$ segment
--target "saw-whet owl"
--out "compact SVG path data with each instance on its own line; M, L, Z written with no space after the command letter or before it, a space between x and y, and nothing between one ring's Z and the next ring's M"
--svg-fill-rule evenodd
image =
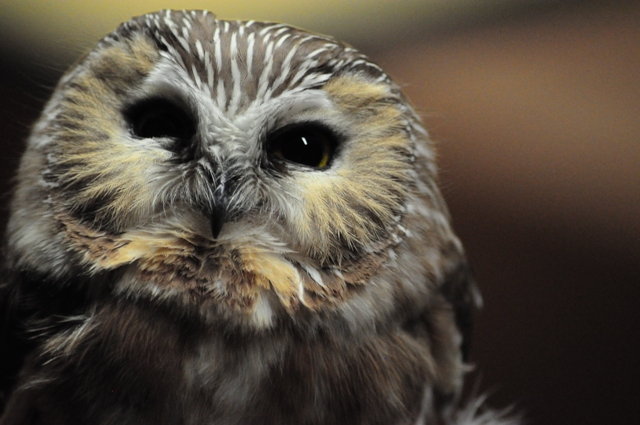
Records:
M132 19L110 34L63 76L32 131L20 166L7 231L5 272L2 285L3 331L2 424L392 424L451 423L456 416L466 361L470 312L479 300L460 242L453 232L446 207L439 191L432 142L398 86L374 63L350 46L331 38L281 24L221 20L204 11L163 11Z

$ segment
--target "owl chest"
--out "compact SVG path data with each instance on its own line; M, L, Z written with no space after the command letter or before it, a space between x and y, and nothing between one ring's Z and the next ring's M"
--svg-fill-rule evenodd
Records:
M33 402L43 417L69 418L65 421L44 423L141 424L378 424L410 423L417 418L425 384L430 374L423 347L400 333L389 332L356 339L342 339L331 335L304 337L288 332L277 332L261 335L238 335L194 329L146 313L114 320L113 324L96 329L89 343L63 363L54 366L42 373L54 377L50 385L36 395Z

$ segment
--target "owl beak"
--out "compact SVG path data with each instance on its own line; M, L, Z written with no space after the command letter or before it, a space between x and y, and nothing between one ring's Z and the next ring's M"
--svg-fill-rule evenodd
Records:
M227 217L228 209L228 199L225 190L225 186L224 182L218 186L213 194L213 203L211 207L210 224L213 237L217 239L221 231Z

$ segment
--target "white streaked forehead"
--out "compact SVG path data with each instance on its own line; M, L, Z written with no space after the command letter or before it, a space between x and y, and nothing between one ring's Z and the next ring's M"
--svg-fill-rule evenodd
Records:
M197 88L211 97L219 109L232 115L256 102L260 103L284 93L297 92L320 87L338 73L350 72L362 74L366 77L387 82L388 78L380 68L354 49L328 37L303 31L284 24L264 23L249 21L224 21L205 11L165 11L136 18L124 24L104 42L142 32L154 40L164 60L173 63L182 71L181 80L191 80Z

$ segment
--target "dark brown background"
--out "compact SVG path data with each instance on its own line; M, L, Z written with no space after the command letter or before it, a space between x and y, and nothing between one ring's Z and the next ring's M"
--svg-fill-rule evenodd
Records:
M423 30L413 28L391 38L392 42L359 45L401 83L421 113L434 139L438 140L442 185L458 232L464 243L484 294L485 308L477 317L472 359L478 368L468 382L479 381L481 390L491 390L491 404L503 407L515 402L517 410L524 411L532 424L640 424L640 93L640 7L635 1L546 3L533 2L528 6L475 19L468 17ZM67 63L51 67L51 60L10 56L0 40L0 192L6 194L29 128ZM3 195L0 206L4 223L8 196Z

